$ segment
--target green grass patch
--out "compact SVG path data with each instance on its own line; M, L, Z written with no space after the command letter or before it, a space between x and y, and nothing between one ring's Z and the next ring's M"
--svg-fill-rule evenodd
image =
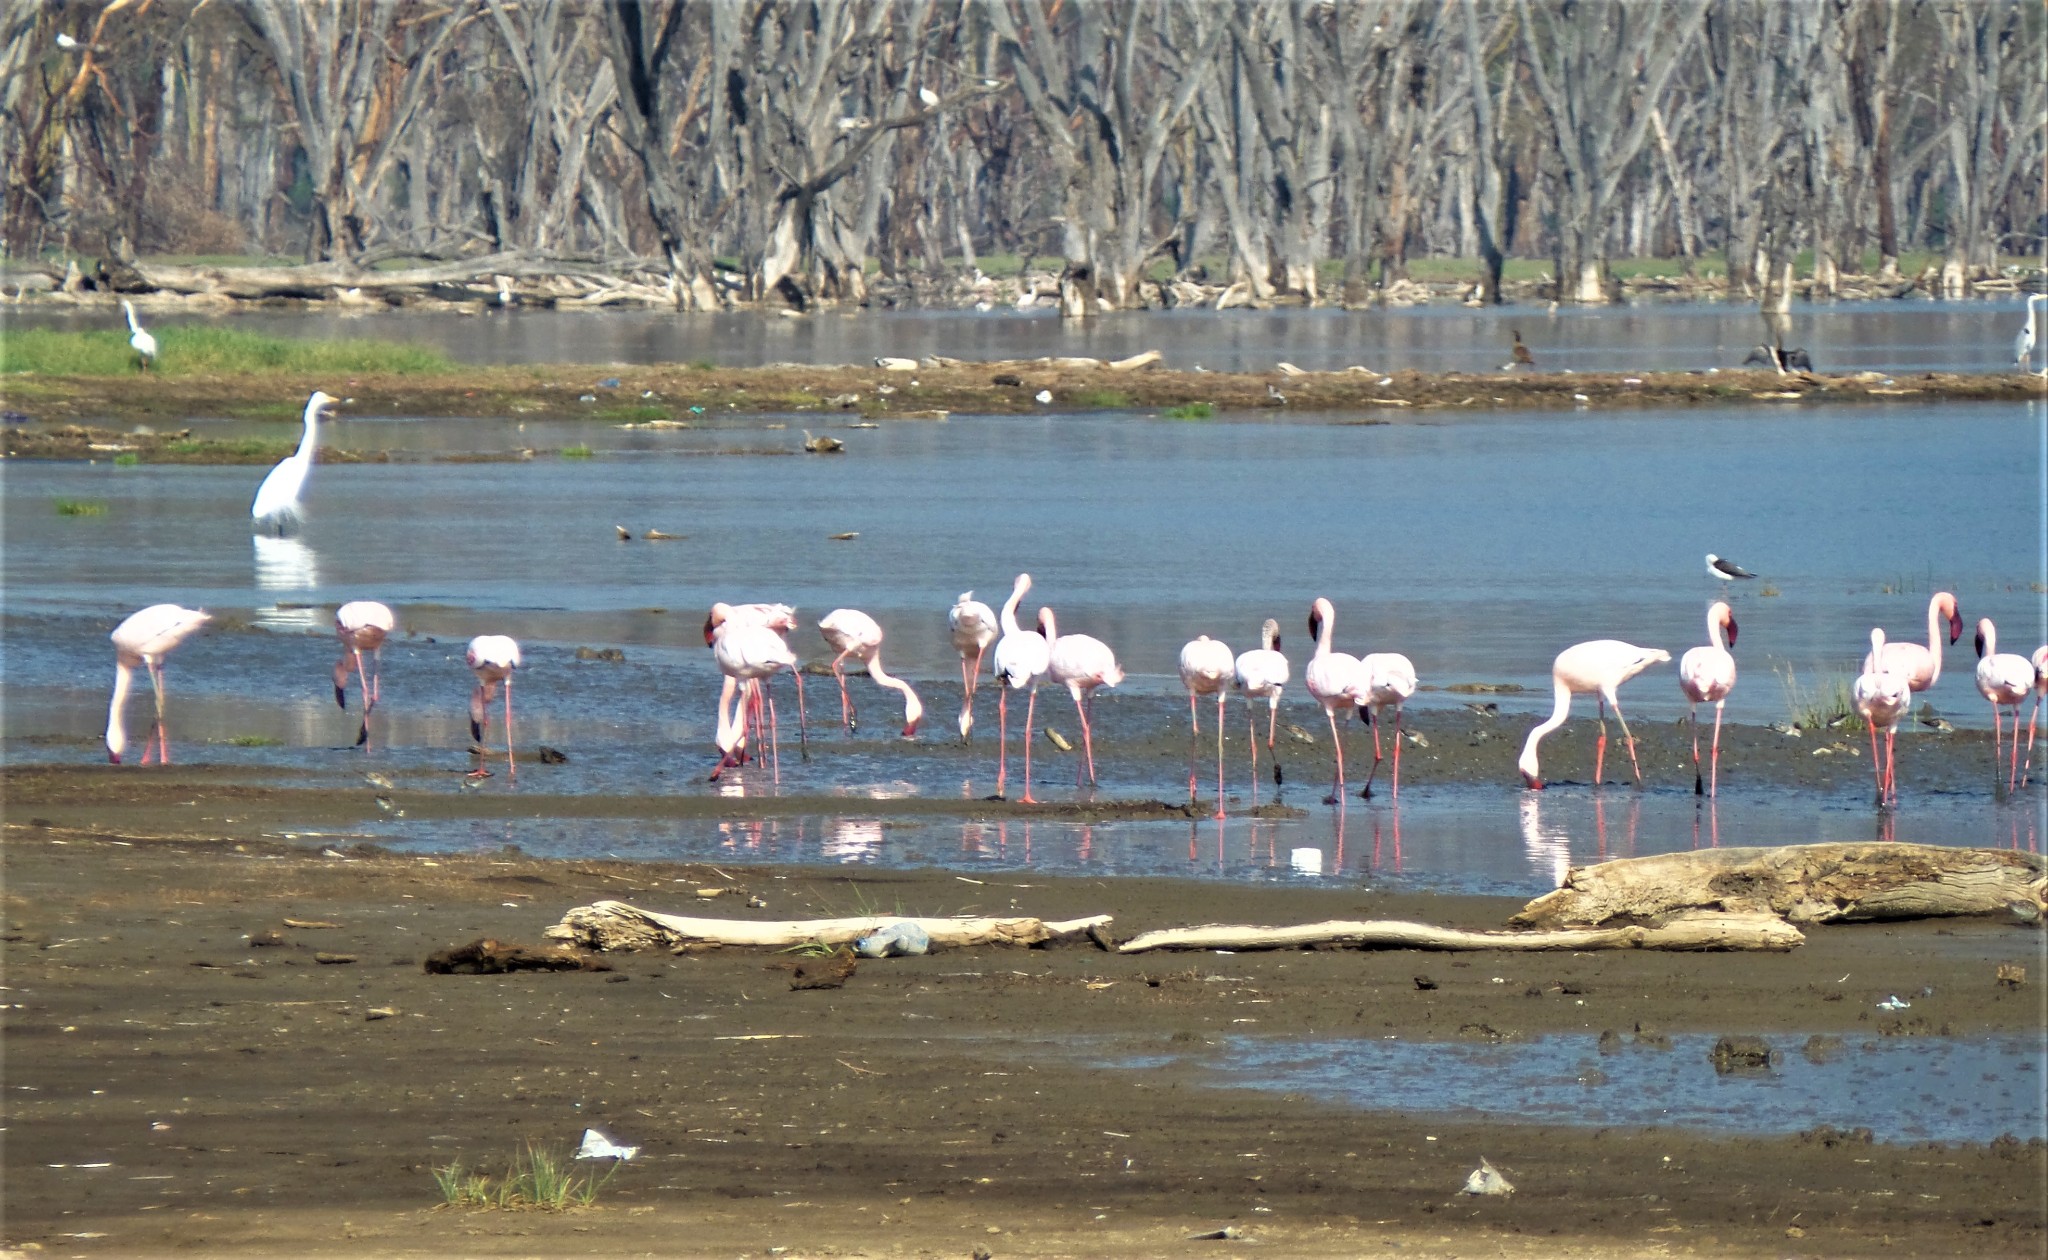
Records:
M610 1163L602 1173L577 1169L572 1158L531 1143L501 1175L494 1177L456 1161L431 1170L444 1206L480 1209L562 1211L590 1206L617 1172L618 1163Z
M1132 405L1131 399L1123 392L1112 390L1095 389L1078 391L1069 401L1072 406L1095 409L1126 409Z
M237 459L282 458L296 449L296 442L282 439L250 437L235 439L181 439L165 443L165 452L179 456L203 455Z
M589 459L592 455L592 450L588 445L578 444L562 448L559 453L561 457L575 459Z
M658 404L642 403L638 404L618 404L597 409L596 416L601 419L624 422L644 422L669 418L669 410Z
M112 462L116 467L132 467L139 466L141 462L139 454L132 452L125 452L116 455Z
M691 369L700 372L711 372L717 370L717 366L713 361L700 359L692 362L690 365Z
M1790 722L1802 730L1818 730L1829 729L1859 731L1864 729L1863 721L1855 712L1849 679L1838 673L1825 674L1810 684L1802 684L1790 664L1772 667L1780 680Z
M278 372L308 374L375 373L417 375L447 372L456 366L438 348L370 340L307 340L272 337L237 329L200 325L172 325L155 330L160 354L150 370L169 376ZM0 372L66 376L106 376L139 375L136 358L124 329L114 328L80 333L34 328L11 332L0 344Z
M1179 421L1198 421L1211 419L1215 414L1215 406L1207 402L1195 401L1168 408L1164 413L1166 418Z
M256 748L280 746L283 741L271 737L259 735L236 735L228 738L225 742L231 746L243 748Z
M55 503L55 511L61 517L99 517L107 515L108 509L106 503L95 501L64 499L57 499Z

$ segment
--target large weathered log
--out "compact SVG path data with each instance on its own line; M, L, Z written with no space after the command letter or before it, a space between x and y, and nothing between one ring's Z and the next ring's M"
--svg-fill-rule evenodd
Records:
M515 251L389 270L362 269L343 261L279 267L242 267L188 266L139 261L104 264L105 277L110 287L122 292L162 291L184 294L217 294L244 299L276 297L324 298L349 288L382 293L469 282L496 284L492 277L547 277L577 275L592 277L600 288L619 288L629 283L594 261L553 258ZM650 288L645 300L654 303L670 300L667 294ZM620 270L638 269L640 262L621 259Z
M677 916L650 911L617 901L604 901L567 910L561 922L545 931L546 937L606 951L668 949L695 944L767 947L784 947L815 942L831 945L845 944L896 923L912 923L924 930L935 948L988 944L1033 945L1079 935L1112 921L1108 914L1058 923L1029 917L1003 918L979 917L933 918L887 915L818 920L756 921Z
M2038 920L2048 888L2048 863L2041 855L2009 851L1895 843L1839 843L1795 846L1715 849L1618 860L1570 870L1561 888L1531 902L1509 922L1526 927L1590 926L1648 920L1689 909L1778 914L1795 923L1998 914Z
M1788 951L1804 942L1800 931L1771 914L1693 914L1676 916L1662 923L1593 930L1474 932L1403 921L1331 921L1288 927L1214 925L1147 932L1119 946L1121 953L1133 953L1159 949L1252 950L1298 948L1330 943L1355 947L1447 951L1525 951L1641 949L1685 951Z

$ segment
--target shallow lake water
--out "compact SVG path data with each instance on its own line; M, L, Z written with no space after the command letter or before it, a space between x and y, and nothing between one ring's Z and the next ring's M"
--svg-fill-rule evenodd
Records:
M357 762L453 793L468 741L461 645L474 633L512 633L527 649L518 685L519 740L573 750L570 765L526 769L524 790L577 795L764 792L763 782L703 783L718 678L700 638L703 609L716 599L784 599L811 621L837 605L865 608L887 627L889 667L928 688L958 683L943 613L964 588L997 605L1020 568L1037 577L1028 602L1113 645L1131 676L1098 703L1107 747L1175 728L1187 711L1174 670L1179 644L1204 632L1244 649L1264 616L1279 618L1299 677L1310 600L1334 599L1340 649L1406 651L1423 676L1422 710L1490 699L1501 705L1500 781L1404 794L1403 804L1320 809L1324 752L1283 748L1301 820L995 824L864 811L859 801L982 796L993 790L993 687L983 693L976 759L870 737L808 765L786 757L782 793L844 796L842 814L726 824L639 818L462 822L393 819L366 808L360 833L401 846L945 865L1265 879L1351 879L1524 894L1550 887L1570 863L1702 845L1877 837L2038 848L2043 796L1996 802L1988 789L1920 791L1882 832L1854 776L1837 792L1748 787L1702 810L1683 782L1639 792L1562 787L1535 798L1517 790L1511 760L1530 715L1547 710L1549 658L1569 642L1610 635L1679 652L1702 640L1706 550L1734 557L1764 575L1736 593L1742 675L1727 720L1757 726L1788 717L1787 685L1847 681L1872 625L1924 637L1928 592L1954 589L1967 619L1996 617L2011 651L2043 640L2043 410L2025 405L1500 416L1362 426L1241 415L1193 425L1133 414L969 417L843 431L852 449L840 459L791 454L806 416L724 421L670 434L588 423L340 420L326 439L349 450L446 453L586 443L594 457L495 463L396 462L317 467L299 535L251 538L245 510L261 468L0 464L7 544L4 736L11 761L95 759L111 669L105 634L126 611L161 600L206 607L248 631L202 635L173 658L173 729L182 757L320 781ZM356 597L392 603L405 633L384 652L384 704L369 757L345 751L355 726L331 701L331 608ZM1958 726L1987 727L1966 635L1929 702ZM1157 756L1131 767L1102 756L1104 796L1171 799L1179 785ZM1684 711L1670 666L1623 689L1632 721L1667 724ZM1282 720L1321 731L1321 716L1296 685ZM687 535L672 542L617 542L614 523ZM1040 711L1074 736L1071 704L1048 687ZM926 741L949 739L953 700L934 699ZM830 679L811 680L813 710L836 716ZM59 499L104 504L103 516L60 516ZM578 660L583 646L623 648L625 663ZM857 681L870 729L888 702ZM1476 697L1436 689L1471 683L1519 689ZM809 630L794 645L811 661L826 654ZM1916 735L1902 739L1902 777L1911 779Z
M1361 363L1382 371L1485 372L1508 363L1512 331L1520 330L1542 370L1601 371L1696 370L1737 367L1765 333L1754 306L1744 303L1652 302L1601 309L1434 306L1358 311L1287 308L1265 311L1133 311L1073 324L1050 312L935 310L826 312L798 319L755 311L716 313L510 311L465 317L439 313L351 314L281 311L215 316L166 315L151 325L212 322L278 335L325 338L368 337L438 345L460 362L673 364L868 363L877 357L942 355L970 360L1085 355L1114 359L1157 348L1174 368L1266 372L1283 359L1308 370L1334 370ZM2023 318L2022 302L1904 300L1800 304L1793 309L1789 344L1806 348L1819 371L1878 370L1893 372L2010 370L2012 339ZM10 316L24 323L76 328L107 326L103 313L29 310Z

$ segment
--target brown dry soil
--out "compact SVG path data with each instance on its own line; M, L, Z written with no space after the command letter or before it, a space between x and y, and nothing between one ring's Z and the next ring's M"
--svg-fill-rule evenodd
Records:
M687 426L694 406L716 413L813 411L873 420L929 420L951 412L1001 414L1040 410L1035 394L1050 389L1060 410L1160 410L1202 401L1221 411L1264 409L1349 413L1358 424L1430 412L1479 413L1502 409L1572 409L1583 394L1589 409L1951 401L2019 401L2042 396L2044 383L2023 374L1930 374L1892 378L1875 372L1827 376L1749 371L1622 374L1321 372L1299 376L1062 368L1042 361L945 364L902 373L855 365L740 368L534 366L465 368L441 374L314 379L286 373L151 377L12 377L0 384L0 400L34 422L7 426L4 454L10 458L92 458L117 445L147 462L268 463L280 456L281 446L129 433L133 424L187 424L194 417L253 417L297 422L300 402L315 387L348 397L347 414L368 416L662 419ZM323 459L381 458L378 453L323 449ZM595 382L616 375L620 385L606 389ZM1283 404L1270 397L1269 385L1286 396ZM858 400L830 406L848 393Z
M310 826L354 816L337 794L234 787L183 766L147 771L54 767L6 772L6 1244L51 1255L1475 1256L2040 1256L2048 1242L2048 1155L2037 1141L1954 1147L1873 1143L1833 1132L1756 1139L1347 1111L1294 1096L1203 1088L1184 1069L1108 1070L1078 1057L1195 1048L1238 1033L1445 1040L1616 1030L1637 1054L1658 1033L1966 1035L2043 1027L2041 931L1986 921L1817 928L1789 955L1426 955L1406 951L1114 956L1091 947L965 950L861 964L841 989L792 991L788 957L744 950L602 959L609 969L493 976L426 975L428 954L485 937L533 946L568 907L608 897L684 913L799 919L884 907L918 913L1114 914L1116 935L1183 923L1393 916L1474 928L1498 926L1518 905L1497 899L1148 880L542 861L511 853L431 857L282 846L261 835L276 815ZM587 1124L643 1148L588 1208L560 1213L440 1208L432 1171L453 1161L495 1170L533 1141L567 1151ZM1484 1157L1520 1187L1512 1198L1474 1200L1456 1191ZM1872 1009L1877 996L1926 989L1903 1018ZM2007 992L1994 981L2000 962L2026 964L2031 987ZM745 889L706 902L698 888Z

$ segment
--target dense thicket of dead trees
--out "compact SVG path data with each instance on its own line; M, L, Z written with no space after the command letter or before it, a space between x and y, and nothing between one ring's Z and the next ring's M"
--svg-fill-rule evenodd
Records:
M2048 135L2048 12L2034 0L832 0L0 0L0 240L15 259L54 252L290 255L363 266L388 258L516 257L630 274L690 309L749 299L861 300L877 274L911 284L1001 252L1063 267L1062 300L1072 314L1173 299L1159 268L1230 285L1248 299L1363 299L1423 256L1479 258L1492 299L1509 256L1547 259L1561 300L1605 301L1614 258L1723 256L1733 285L1750 293L1785 287L1796 263L1823 293L1874 256L1885 271L1912 249L1936 254L1952 291L1994 275L2000 255L2042 253Z

